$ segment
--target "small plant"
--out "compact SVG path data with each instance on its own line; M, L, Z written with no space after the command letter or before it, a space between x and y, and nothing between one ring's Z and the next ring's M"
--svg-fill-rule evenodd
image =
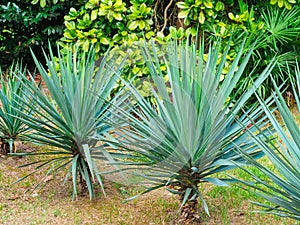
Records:
M22 68L22 64L14 64L5 72L0 72L1 76L0 103L0 151L4 154L12 153L16 151L15 141L24 139L26 134L29 130L28 126L20 119L20 115L26 111L30 114L30 111L26 110L27 103L23 102L20 103L14 100L17 98L24 98L27 91L22 83L27 81L21 81L19 77L22 77L26 79L25 72L26 74L26 69Z
M83 53L75 47L68 52L64 58L60 53L58 56L59 70L57 70L57 64L52 52L50 50L50 56L45 56L48 67L47 69L43 67L33 53L33 57L41 76L47 87L47 94L42 90L38 86L35 82L30 82L24 86L30 91L25 97L15 100L27 106L27 111L22 113L22 121L35 131L27 136L33 142L49 146L46 151L31 153L25 153L22 155L49 155L49 157L41 159L29 165L37 164L36 170L46 169L46 175L42 181L62 170L67 168L66 172L65 183L71 175L73 182L73 198L77 195L77 182L78 178L84 190L88 189L90 197L94 197L94 191L93 184L96 179L103 189L103 185L95 164L93 160L91 160L92 148L95 147L103 135L112 128L104 123L111 115L108 110L116 99L110 96L115 83L119 68L112 60L108 61L106 56L102 57L99 67L95 67L94 52L92 49L87 53ZM32 111L34 115L27 115L28 111ZM28 99L33 102L34 106L28 103Z

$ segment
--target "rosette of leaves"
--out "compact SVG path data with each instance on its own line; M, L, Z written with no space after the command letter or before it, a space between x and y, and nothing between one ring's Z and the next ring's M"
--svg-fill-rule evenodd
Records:
M91 157L94 152L93 147L95 147L102 138L112 127L107 125L105 122L111 115L109 108L114 104L118 105L117 94L113 98L111 93L115 85L119 73L120 65L115 64L114 60L108 60L106 54L101 61L96 62L100 65L95 66L95 53L93 49L88 52L81 51L75 47L69 50L65 56L58 54L59 69L57 70L56 60L51 50L49 56L45 56L48 68L44 68L37 58L33 55L36 65L47 88L45 91L40 89L35 82L26 83L25 87L29 93L22 97L18 97L15 101L26 106L25 112L20 112L22 121L34 131L27 135L30 141L51 147L32 153L27 153L21 154L26 156L35 155L48 155L49 157L40 159L27 165L36 165L36 171L41 170L46 170L45 176L37 186L40 186L49 175L54 175L61 170L65 172L65 183L71 176L73 183L73 197L77 196L77 184L79 180L83 190L88 189L90 198L94 197L94 183L98 183L104 192L104 188L97 167ZM30 174L21 179L27 178ZM29 116L28 112L33 112Z
M153 22L149 16L151 16L153 10L144 3L142 4L133 4L130 8L131 13L128 17L129 21L128 25L130 30L134 30L138 28L142 31L143 30L150 30L151 26L153 23Z
M27 102L19 102L14 100L20 98L24 98L28 91L21 82L26 82L26 69L22 68L21 64L16 63L9 68L6 72L0 72L1 78L0 82L1 86L0 93L0 147L1 147L0 152L3 152L4 154L16 152L17 151L15 141L21 141L26 139L26 135L29 131L29 127L20 119L20 115L26 111L30 117L31 112L27 110ZM19 80L23 78L23 81Z
M124 18L124 12L126 12L126 3L125 3L121 0L103 0L99 1L93 1L90 3L95 4L99 4L100 1L100 8L98 12L99 17L100 16L103 16L107 18L109 22L112 22L114 20L122 21ZM92 13L94 12L93 10Z
M198 200L200 200L206 213L210 214L208 208L199 188L199 184L208 182L216 185L227 186L227 179L215 178L216 173L233 168L231 160L237 163L244 162L241 154L234 151L236 144L255 158L262 157L261 152L250 137L234 118L238 116L253 132L257 129L243 112L242 108L258 86L262 83L271 71L273 65L269 65L256 79L253 86L245 91L233 106L228 99L241 77L251 55L251 51L242 59L244 45L242 45L224 80L219 82L226 59L228 47L223 55L219 64L217 63L219 56L219 43L209 49L207 62L204 62L204 41L198 50L199 43L179 43L173 42L168 44L162 57L158 54L154 43L142 46L142 52L151 77L149 81L151 93L154 97L154 101L150 102L142 96L139 89L127 84L127 88L131 91L134 97L129 111L120 110L120 114L123 120L129 122L128 126L116 127L114 137L120 140L113 143L120 148L125 149L124 154L117 164L124 166L124 171L143 179L147 192L160 188L165 187L172 193L180 195L182 214L191 219L195 219L195 212L197 212ZM268 127L264 122L264 117L260 108L251 108L248 113L258 120L259 126ZM159 68L162 62L166 67L167 81L165 81L165 73ZM266 135L270 131L266 130Z

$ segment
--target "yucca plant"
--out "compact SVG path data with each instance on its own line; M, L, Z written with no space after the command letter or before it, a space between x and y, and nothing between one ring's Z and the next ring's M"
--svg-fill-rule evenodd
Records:
M246 153L245 158L265 175L265 180L253 174L248 168L241 168L252 176L255 182L240 181L248 187L251 187L250 191L254 191L259 196L266 200L268 202L254 202L254 204L263 207L262 213L270 213L285 217L289 217L300 221L300 143L299 139L300 135L299 118L300 103L299 98L300 94L299 90L300 84L300 72L298 66L296 72L297 88L292 84L297 105L298 111L294 116L289 108L282 95L278 86L274 83L275 90L273 95L278 113L275 115L273 108L268 107L265 102L258 97L258 99L275 131L277 135L272 138L262 140L256 134L252 134L252 137L269 159L272 164L273 169L265 165L259 163Z
M17 104L14 100L17 98L24 98L26 93L26 89L22 83L23 82L18 79L18 75L26 78L26 69L22 67L22 64L16 63L9 68L6 72L0 72L1 76L0 103L0 136L1 146L0 153L6 154L16 152L15 140L20 140L18 141L24 140L25 136L29 129L25 123L19 119L20 113L26 111L30 114L30 111L26 110L26 103Z
M272 68L270 64L261 75L254 81L254 85L233 103L229 98L244 70L252 51L242 58L243 44L226 77L221 82L222 70L225 63L229 45L219 61L219 43L209 48L206 62L204 62L204 43L194 43L179 43L173 42L168 44L162 57L158 56L158 46L154 42L147 47L142 46L142 52L151 75L150 87L154 101L150 103L144 99L138 90L129 84L127 86L134 96L133 105L128 104L129 111L120 110L119 115L129 121L129 126L116 127L114 136L120 142L114 141L114 144L125 151L117 164L124 167L121 171L128 172L127 182L131 180L130 175L136 175L145 179L146 192L165 187L172 193L178 194L181 200L182 214L186 218L193 219L200 198L206 214L210 213L199 188L200 183L207 182L222 186L228 186L227 179L217 178L214 174L234 168L226 163L231 160L237 162L243 161L241 155L233 150L236 144L255 158L262 157L261 152L240 125L235 120L236 116L249 125L247 129L255 131L257 127L251 126L251 121L243 115L241 110L244 104L268 75ZM264 126L260 108L253 107L248 111L255 116L260 125ZM167 82L160 68L162 60L166 66Z
M51 49L48 57L45 52L47 68L43 67L33 53L33 57L40 75L45 83L46 89L42 89L33 81L24 85L30 92L23 98L19 97L16 101L27 106L28 111L32 111L32 115L28 115L27 112L23 112L21 117L23 122L35 131L28 136L32 142L44 145L46 146L43 151L34 153L26 153L22 155L48 155L52 157L43 158L33 163L37 165L36 170L46 169L45 179L49 176L55 174L59 171L65 171L66 174L65 181L72 176L73 186L73 197L77 196L77 183L79 179L85 191L86 186L92 199L94 195L94 190L93 183L97 180L103 191L103 184L93 160L91 160L92 148L95 147L103 134L111 129L105 122L110 115L109 110L113 103L117 104L114 97L111 96L111 92L114 87L121 65L115 64L113 60L108 60L106 55L101 59L99 67L95 67L95 54L93 49L86 53L81 52L77 47L72 47L64 56L59 53L56 60ZM43 183L43 179L37 186Z

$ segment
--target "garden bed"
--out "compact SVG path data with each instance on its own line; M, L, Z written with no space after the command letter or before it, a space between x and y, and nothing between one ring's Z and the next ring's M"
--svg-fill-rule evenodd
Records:
M72 200L72 181L70 180L62 187L63 174L58 174L55 178L49 177L44 184L48 184L43 188L32 192L32 187L43 177L43 173L39 172L17 184L13 184L17 179L29 173L34 170L33 166L22 168L17 168L17 166L31 162L36 159L25 157L14 157L0 156L0 224L22 224L26 225L41 224L113 224L144 225L179 224L177 212L179 205L177 197L162 189L149 193L129 202L124 202L125 199L138 193L141 189L137 187L123 186L119 184L105 181L107 198L101 193L100 188L96 188L97 196L95 200L90 201L87 194L78 196L78 199ZM199 215L202 219L201 225L208 224L236 224L240 225L257 224L291 224L290 220L269 215L262 215L246 212L246 210L254 210L253 206L248 201L258 198L234 186L230 188L220 187L215 187L211 185L203 185L203 195L205 196L210 209L211 217L206 216L203 210ZM22 145L18 144L18 151L34 151L33 147L29 145ZM230 172L235 175L242 174L238 170Z

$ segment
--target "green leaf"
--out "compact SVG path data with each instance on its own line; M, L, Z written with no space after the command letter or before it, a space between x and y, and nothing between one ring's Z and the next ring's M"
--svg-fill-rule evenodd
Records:
M72 7L73 8L70 8L69 16L70 15L72 17L76 17L78 13L76 9Z
M190 195L191 195L192 189L191 188L187 188L184 193L184 196L182 202L180 206L180 210L188 200Z
M68 22L69 21L65 21L65 25L67 28L67 29L71 30L75 30L76 29L74 21Z
M91 176L92 174L93 181L94 179L94 171L93 164L94 164L90 153L90 149L88 145L86 144L85 143L82 147L83 149L85 158L88 164L88 168L90 171Z
M200 24L204 24L205 20L205 16L203 12L204 11L201 11L198 18Z
M122 21L123 19L122 15L119 13L113 13L113 17L117 20Z
M188 17L188 15L190 11L189 9L185 10L181 10L178 15L178 18L184 18Z
M176 4L179 9L189 9L189 6L184 2L177 2Z
M38 3L40 1L38 0L32 0L31 3L31 4L35 4L34 5Z
M40 5L43 9L46 5L46 0L40 0Z
M145 27L145 21L141 20L139 22L138 20L138 25L141 30L143 30Z
M92 10L91 15L91 20L96 20L98 15L98 9L94 9L96 10Z
M215 8L216 11L223 11L225 8L225 6L223 2L218 1Z
M84 40L83 46L83 50L87 52L89 51L90 46L90 42L91 41L87 40L85 42Z
M106 37L100 37L100 43L105 45L109 45L110 43L109 39Z
M233 13L229 12L231 13L228 13L228 17L232 20L235 20L235 15L234 17Z
M209 0L203 0L203 3L206 8L213 8L213 5L211 1Z
M131 21L129 24L128 29L131 30L135 30L138 26L139 25L137 21Z
M205 178L202 180L213 184L217 186L221 186L225 187L224 186L228 187L229 185L225 182L217 178Z
M78 163L78 159L79 155L77 155L73 158L72 163L72 173L73 189L73 198L74 200L77 195L77 179Z

